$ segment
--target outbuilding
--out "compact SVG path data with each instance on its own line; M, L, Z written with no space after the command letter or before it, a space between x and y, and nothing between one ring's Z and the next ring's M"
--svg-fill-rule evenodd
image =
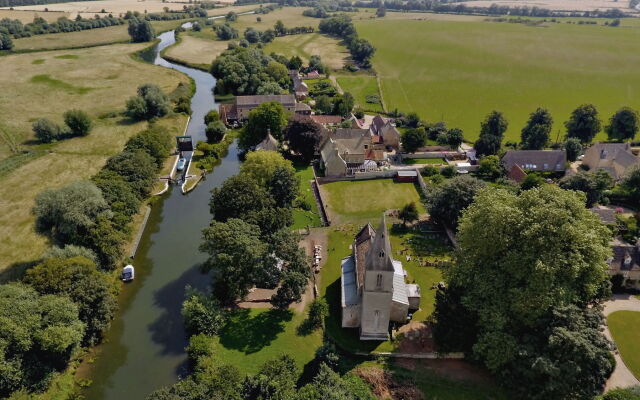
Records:
M416 170L399 170L398 172L397 170L396 181L399 182L416 182L417 180L417 174L418 174Z

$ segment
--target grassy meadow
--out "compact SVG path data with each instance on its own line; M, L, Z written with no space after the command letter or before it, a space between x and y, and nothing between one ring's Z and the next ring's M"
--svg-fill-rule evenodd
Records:
M332 69L341 69L345 64L349 56L348 50L336 39L317 33L309 33L311 34L292 35L275 38L274 41L265 46L265 51L268 55L272 52L284 55L288 58L298 55L306 64L312 55L319 55L327 66Z
M371 75L355 74L350 75L341 75L336 77L336 79L343 91L351 93L354 97L356 105L361 107L367 111L380 112L384 111L381 103L366 103L367 96L376 96L380 97L380 93L376 77Z
M0 166L12 164L6 173L0 175L0 272L12 265L18 266L39 256L49 246L45 237L35 234L32 210L35 196L46 188L57 187L91 176L100 169L108 157L120 151L129 137L146 128L146 123L129 123L116 114L123 109L126 99L135 94L138 85L147 82L157 83L166 92L172 92L180 82L189 82L185 76L173 70L138 62L131 57L132 53L143 48L148 44L130 45L123 44L85 49L10 55L0 58L0 85L3 89L3 95L0 99L0 115L12 115L0 122L2 137L0 141ZM94 128L90 135L66 140L51 145L41 146L33 140L31 125L38 118L45 117L61 124L63 112L71 108L83 109L94 119ZM187 116L177 116L158 121L178 133L182 132ZM32 153L19 153L28 148Z
M164 53L164 55L174 60L203 69L208 70L213 60L227 48L229 42L223 41L205 39L198 37L192 34L197 32L188 31L180 35L180 42L175 45L168 47Z
M510 123L506 140L518 140L520 131L530 113L540 106L548 108L554 117L553 137L564 134L563 123L575 107L583 103L595 103L605 121L617 108L627 105L640 109L640 28L635 20L624 19L620 28L550 22L535 27L516 23L487 22L471 18L460 18L454 21L434 18L432 14L423 14L422 21L414 14L407 14L405 21L396 13L388 13L392 18L376 19L355 19L359 35L371 41L377 50L372 63L380 78L385 102L390 110L397 108L405 112L415 111L429 121L445 120L449 126L462 128L467 139L477 139L481 119L494 108L504 112Z
M640 379L640 344L638 341L638 332L640 332L640 312L626 311L618 311L611 314L607 317L607 323L615 343L619 350L622 358L625 364L638 379Z

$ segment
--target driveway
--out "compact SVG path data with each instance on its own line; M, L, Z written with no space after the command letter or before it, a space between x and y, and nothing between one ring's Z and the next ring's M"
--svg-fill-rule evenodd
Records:
M606 387L607 391L614 388L621 387L627 387L636 385L640 385L640 381L634 376L624 363L618 351L614 355L617 363L616 368L607 382ZM605 317L614 312L623 310L640 312L640 301L632 295L624 294L620 295L614 295L613 299L605 303L604 308L604 313ZM611 334L607 326L604 333L607 338L613 341Z

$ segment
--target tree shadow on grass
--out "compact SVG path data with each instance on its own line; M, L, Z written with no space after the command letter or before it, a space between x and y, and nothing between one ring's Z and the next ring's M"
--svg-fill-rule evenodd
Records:
M289 310L281 310L273 309L252 315L250 308L235 311L229 322L222 331L220 335L220 344L226 348L238 350L246 354L251 354L259 351L270 344L277 336L280 333L284 331L286 323L291 320L293 316L293 312Z
M6 268L0 271L0 283L8 283L8 282L21 280L27 270L33 267L38 264L42 260L33 260L31 261L14 263L10 265Z

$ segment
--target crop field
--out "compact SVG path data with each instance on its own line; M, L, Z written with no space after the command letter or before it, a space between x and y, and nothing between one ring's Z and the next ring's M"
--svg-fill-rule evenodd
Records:
M53 22L62 17L69 17L71 14L64 12L40 12L20 10L0 9L0 19L6 18L19 20L23 23L28 23L33 22L35 17L39 17L44 19L49 22Z
M367 97L377 97L381 102L377 81L375 76L367 75L351 75L347 76L337 76L336 78L338 83L343 90L352 94L355 100L355 104L368 111L382 112L383 108L381 103L375 103L367 102Z
M317 28L321 19L303 16L302 12L307 8L303 7L285 7L265 14L251 14L238 17L237 21L233 22L231 25L238 30L241 35L249 27L253 27L258 30L262 31L272 28L278 20L282 21L285 27L290 28L297 26L309 26ZM256 21L259 16L261 22ZM258 8L254 5L253 9Z
M170 47L166 50L165 55L173 59L195 66L204 67L208 67L217 56L227 49L228 42L215 40L204 39L197 37L191 35L190 31L186 34L182 34L180 43Z
M355 22L361 36L371 41L378 50L372 61L381 81L384 100L389 109L397 108L405 112L416 111L423 118L429 121L445 120L449 126L462 128L468 141L477 138L481 121L487 113L494 109L504 112L509 122L506 140L519 140L519 133L529 114L538 107L548 107L554 118L553 136L564 134L563 123L575 107L583 103L594 103L599 110L604 122L620 106L640 107L640 29L635 20L624 19L620 27L551 23L535 26L513 23L501 23L478 21L407 20L363 19Z
M341 69L344 65L349 56L348 50L336 39L316 33L311 34L291 35L277 38L266 46L264 51L268 54L274 52L289 57L298 55L306 64L312 55L319 55L325 64L332 69Z
M499 0L497 1L485 0L462 2L462 4L473 7L490 7L493 3L500 6L521 7L535 7L553 10L589 11L613 9L619 9L625 12L634 12L634 10L629 8L629 2L619 2L616 0L536 0L532 1L510 0Z
M186 77L175 71L135 61L129 54L144 48L146 44L128 45L124 44L85 49L11 55L0 58L0 85L3 89L3 95L0 99L0 115L12 115L1 126L4 141L0 141L0 163L14 160L8 157L13 153L7 143L14 143L20 149L36 149L36 156L22 160L11 170L0 177L0 265L0 272L11 264L30 261L48 246L45 238L36 234L33 227L34 221L31 213L36 195L45 188L62 186L76 180L87 178L99 170L108 157L120 151L128 138L146 127L144 123L129 124L116 114L113 118L106 114L123 110L126 99L133 95L138 85L145 82L155 83L169 93L181 82L187 82ZM38 118L45 117L62 124L62 113L71 108L83 109L94 118L94 129L88 137L68 139L37 152L39 146L32 142L31 124ZM186 117L177 115L175 118L159 120L178 133L184 128Z

